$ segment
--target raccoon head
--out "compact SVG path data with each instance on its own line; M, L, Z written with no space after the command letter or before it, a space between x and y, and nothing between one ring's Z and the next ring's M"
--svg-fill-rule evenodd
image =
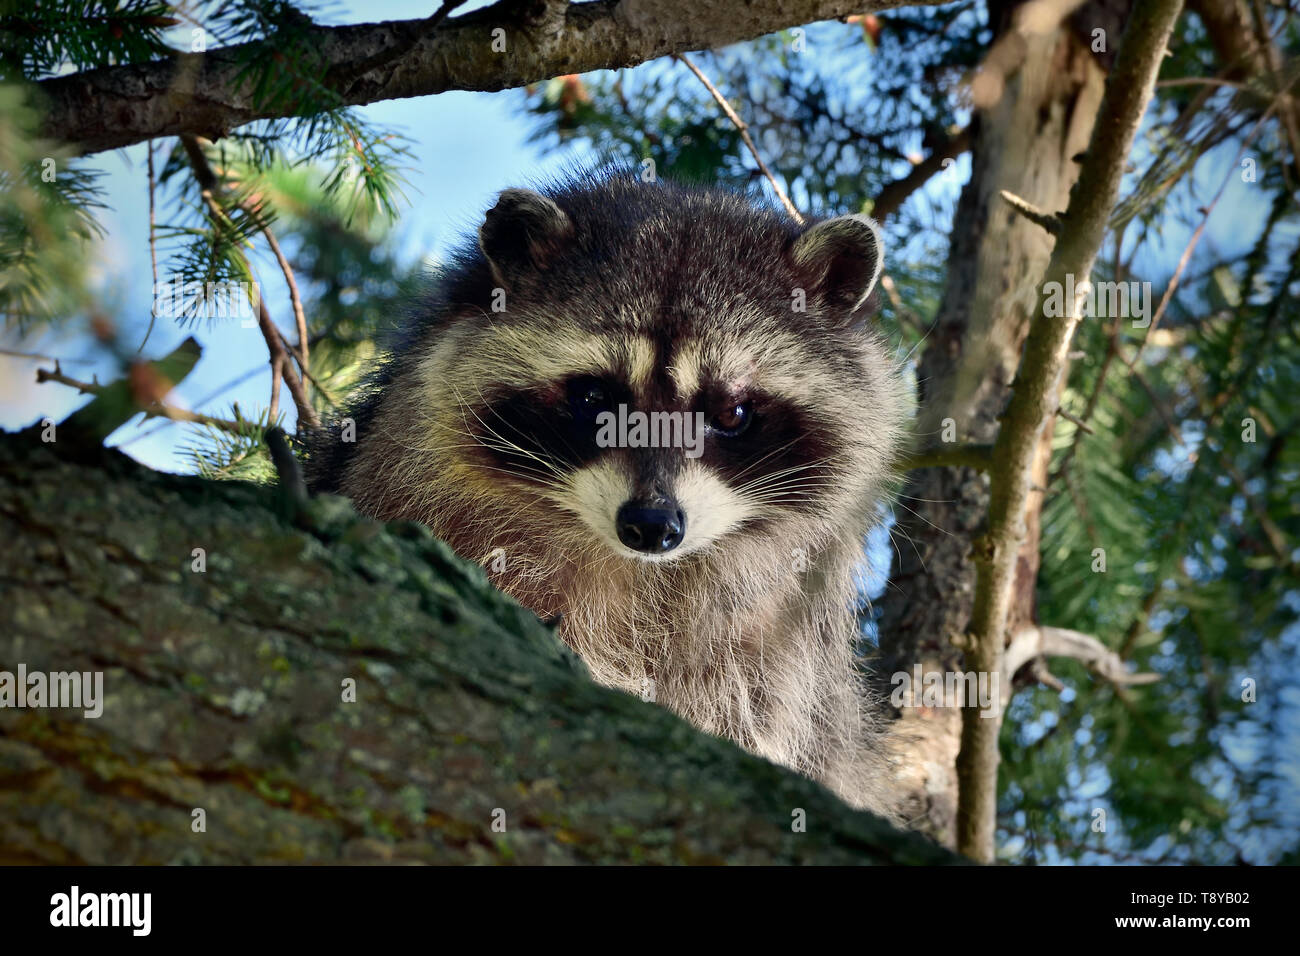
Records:
M696 553L717 553L732 535L816 530L843 535L843 522L868 507L888 469L904 416L894 360L865 323L867 302L883 267L881 237L872 219L854 214L798 228L777 212L730 193L642 183L630 178L572 184L548 192L508 189L486 215L464 274L453 286L445 323L431 335L417 375L421 409L435 409L418 447L435 449L426 464L443 488L461 486L463 508L510 521L538 547L644 562L674 562Z

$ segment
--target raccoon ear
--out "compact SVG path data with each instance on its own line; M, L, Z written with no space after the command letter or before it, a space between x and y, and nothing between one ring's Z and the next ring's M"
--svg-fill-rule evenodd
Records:
M883 269L883 244L877 223L866 215L856 214L843 216L819 222L798 236L789 247L788 256L797 271L808 284L810 293L819 297L832 308L843 312L846 318L866 303Z
M534 191L522 189L507 189L500 193L497 203L487 213L479 231L479 245L491 265L495 278L503 284L524 269L544 266L560 249L564 241L573 235L573 225L568 215L551 200Z

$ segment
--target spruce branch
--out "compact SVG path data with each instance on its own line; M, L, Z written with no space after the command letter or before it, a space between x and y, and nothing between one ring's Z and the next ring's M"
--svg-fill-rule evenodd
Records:
M289 390L297 409L299 420L312 427L320 427L320 419L309 401L301 379L295 369L278 328L274 323L265 304L265 296L258 295L257 320L268 349L272 371L272 388L270 414L273 420L278 412L279 387L282 381ZM186 134L181 140L215 229L227 228L229 220L218 197L221 190L221 184L197 138ZM245 209L249 214L258 218L256 210ZM303 341L303 355L307 354L305 335ZM299 330L305 333L305 321ZM270 228L263 223L263 232Z

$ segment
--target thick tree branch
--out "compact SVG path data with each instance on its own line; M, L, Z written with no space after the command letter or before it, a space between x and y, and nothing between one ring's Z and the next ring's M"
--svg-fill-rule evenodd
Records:
M934 467L970 467L983 472L990 469L992 459L993 445L959 444L954 443L920 450L907 455L899 462L897 470L901 472Z
M102 713L92 720L69 708L0 708L0 864L543 863L939 864L959 861L924 838L847 807L821 786L692 727L662 707L592 683L580 661L530 613L490 586L480 569L413 524L374 524L331 495L310 500L292 524L283 518L273 493L256 485L150 472L114 451L60 439L48 445L31 432L0 436L0 660L36 672L97 672ZM796 815L808 818L807 833L790 824ZM197 808L204 808L205 830L194 829Z
M1057 394L1070 342L1080 316L1080 302L1068 302L1065 318L1046 319L1041 303L1050 282L1064 286L1069 275L1082 287L1091 270L1120 190L1124 166L1151 93L1183 0L1151 0L1135 5L1123 35L1115 66L1108 78L1096 125L1062 222L1061 231L1044 279L1014 385L1014 395L1004 415L992 461L988 531L976 544L977 585L966 657L967 670L1000 674L1016 575L1016 557L1025 533L1025 512L1032 492L1031 469L1041 432L1058 405ZM958 847L965 854L984 863L993 859L996 809L999 719L981 719L973 708L963 713L962 747L957 762L959 784Z
M558 75L631 66L665 55L741 42L791 26L908 5L901 0L753 0L745 4L701 3L696 0L603 0L565 5L562 1L526 4L505 0L485 9L447 20L431 31L427 19L313 28L307 44L316 58L319 79L339 97L339 105L353 105L460 90L493 91L517 87ZM46 102L45 135L91 152L122 147L156 137L188 133L216 139L254 120L292 115L292 105L260 103L253 90L254 72L246 67L280 53L274 39L142 64L110 67L42 81L39 85ZM920 5L938 5L938 0L921 0Z

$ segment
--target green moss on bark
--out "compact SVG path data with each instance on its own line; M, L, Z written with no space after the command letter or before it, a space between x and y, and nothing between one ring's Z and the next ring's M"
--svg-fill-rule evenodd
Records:
M822 787L697 731L663 709L591 683L581 663L548 629L417 524L380 524L358 516L343 499L319 498L293 524L280 517L269 489L154 473L111 451L45 447L36 434L0 437L0 670L104 672L104 706L97 720L70 709L0 709L0 863L259 863L355 860L515 863L943 863L955 859L927 841L846 807ZM792 833L792 813L806 812L807 833ZM356 681L356 703L342 701L343 680ZM206 813L206 833L191 829L196 807ZM207 570L194 571L194 549L203 549ZM492 830L497 810L504 811L505 833Z

